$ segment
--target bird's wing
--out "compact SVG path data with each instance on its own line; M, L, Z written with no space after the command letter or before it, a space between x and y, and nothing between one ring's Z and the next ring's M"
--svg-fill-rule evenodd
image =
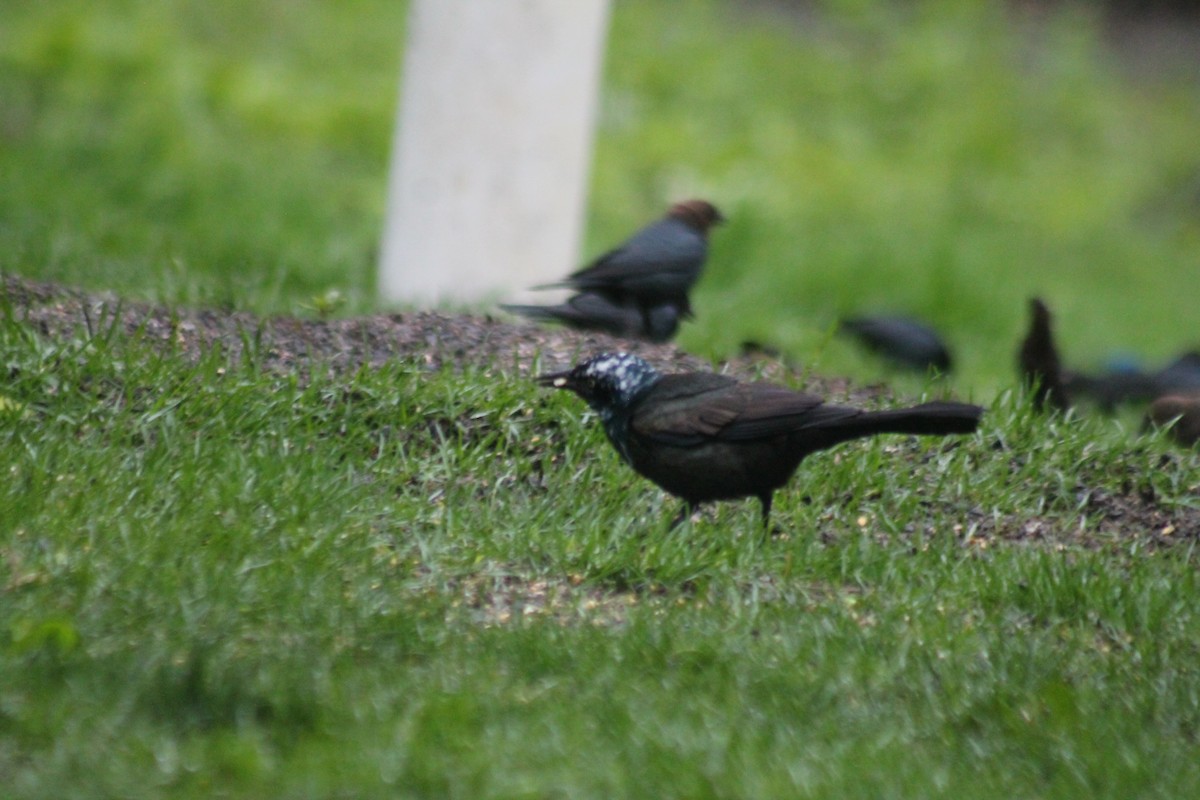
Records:
M637 233L622 245L600 256L588 266L572 274L566 282L581 288L602 287L626 283L647 277L647 273L678 275L680 280L686 280L696 271L706 256L707 244L703 236L677 220L665 219L651 224Z
M857 409L824 405L819 397L764 383L738 383L724 376L690 374L663 377L635 409L631 419L631 428L637 434L653 440L680 446L696 446L706 441L750 441L782 435L859 414Z

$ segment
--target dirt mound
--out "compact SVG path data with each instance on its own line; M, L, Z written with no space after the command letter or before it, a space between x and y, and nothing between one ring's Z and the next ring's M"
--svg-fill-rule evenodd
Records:
M304 373L317 366L343 372L398 359L422 362L433 369L475 366L527 374L535 369L561 369L595 353L616 349L637 353L664 370L712 369L712 364L668 344L655 344L501 319L493 316L418 311L336 319L322 319L281 316L260 317L249 313L211 309L169 308L7 275L4 279L0 307L8 306L14 315L48 338L116 331L174 347L192 358L218 346L237 359L252 345L267 368ZM875 397L888 394L883 386L852 388L847 380L807 377L806 389L836 397ZM719 368L741 376L782 374L788 370L779 360L748 357L722 363Z

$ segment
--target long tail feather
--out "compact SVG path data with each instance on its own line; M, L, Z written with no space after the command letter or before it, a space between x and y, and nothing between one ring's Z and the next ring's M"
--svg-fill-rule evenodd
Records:
M800 430L794 440L802 452L809 453L828 448L843 442L879 434L939 435L967 434L976 431L984 409L979 406L956 402L942 401L922 404L914 407L879 411L865 411L861 413L842 416L831 416L826 420Z

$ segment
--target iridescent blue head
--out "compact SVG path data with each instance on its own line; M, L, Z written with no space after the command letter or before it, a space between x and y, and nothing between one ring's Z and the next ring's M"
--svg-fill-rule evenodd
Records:
M544 386L571 390L582 398L607 421L629 407L641 393L659 380L662 375L647 362L639 357L628 353L603 353L581 362L569 371L541 375L537 377L538 383Z

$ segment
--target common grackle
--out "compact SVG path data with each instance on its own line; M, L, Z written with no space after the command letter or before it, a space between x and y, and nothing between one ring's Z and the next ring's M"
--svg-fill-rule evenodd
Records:
M884 433L943 435L974 432L984 409L958 402L932 402L909 408L876 411L826 404L818 397L763 382L741 383L730 377L711 373L661 374L640 357L625 353L605 353L581 362L571 370L537 376L541 385L574 391L599 414L607 436L625 462L667 492L682 499L685 506L672 525L677 525L703 502L752 496L760 501L764 527L768 524L774 491L786 483L806 455L852 439Z
M551 306L502 304L500 308L531 319L558 322L575 329L603 331L618 336L648 340L652 342L666 342L675 336L680 323L680 309L670 302L650 307L645 313L634 304L618 304L596 292L583 292L573 296L563 303Z
M1029 301L1031 317L1029 330L1018 351L1018 367L1021 377L1033 392L1033 402L1036 408L1044 410L1047 406L1064 411L1071 405L1063 382L1062 369L1058 352L1053 338L1049 308L1040 298L1033 298Z
M562 281L533 288L570 288L580 292L594 292L619 305L634 305L647 317L646 328L651 328L648 320L650 308L670 303L684 316L691 316L689 292L700 276L708 251L707 231L714 225L725 220L719 211L708 201L695 199L673 204L664 217L641 229L623 244L599 257L589 265L575 272Z
M855 337L867 348L897 365L925 372L931 367L944 374L952 369L952 360L947 346L935 331L925 324L908 318L879 316L848 318L840 321L838 330Z

